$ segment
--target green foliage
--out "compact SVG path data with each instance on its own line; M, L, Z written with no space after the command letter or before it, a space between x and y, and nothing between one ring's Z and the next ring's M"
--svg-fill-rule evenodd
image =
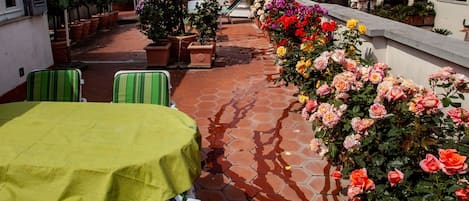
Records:
M185 33L184 24L183 20L187 14L187 10L184 4L184 0L144 0L139 2L137 6L136 11L139 16L140 25L138 25L140 30L151 40L155 43L160 43L162 39L166 39L168 35L182 35Z
M189 15L189 20L191 24L197 31L199 36L197 41L202 44L206 44L210 39L216 37L216 32L218 28L218 21L217 21L221 7L217 0L206 0L201 3L197 2L195 9L195 13Z
M447 36L452 34L452 32L446 29L442 28L433 28L432 31L433 32L443 35Z

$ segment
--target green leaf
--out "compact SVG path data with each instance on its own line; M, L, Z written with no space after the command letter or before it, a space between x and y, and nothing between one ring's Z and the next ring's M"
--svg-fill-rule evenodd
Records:
M445 97L445 98L442 99L443 106L446 107L447 107L451 104L451 100L450 99Z

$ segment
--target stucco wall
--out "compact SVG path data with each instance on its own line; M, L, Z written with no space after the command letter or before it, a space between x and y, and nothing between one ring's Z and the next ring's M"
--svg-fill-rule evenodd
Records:
M460 40L464 40L465 33L459 32L463 27L462 25L463 19L466 19L466 24L469 24L469 5L468 1L441 0L431 0L434 4L437 15L435 19L435 28L444 28L450 30L453 34L449 36Z
M48 32L47 15L41 15L43 16L24 17L13 22L0 24L0 82L0 94L4 94L24 82L27 74L34 69L43 69L52 65L53 61L51 47ZM19 75L19 68L24 67L25 76L21 77Z

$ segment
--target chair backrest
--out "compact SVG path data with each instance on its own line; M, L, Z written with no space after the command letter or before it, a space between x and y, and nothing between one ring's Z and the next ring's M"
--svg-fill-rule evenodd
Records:
M240 0L234 0L229 6L222 8L221 13L223 14L227 14L231 13L236 6L238 6L238 4L242 1Z
M170 106L170 77L169 72L165 71L149 70L147 71L144 70L140 71L120 71L116 73L114 77L113 90L113 103L140 103L155 104L167 106Z
M31 72L27 75L27 88L26 101L60 101L79 102L81 99L81 86L82 82L81 77L81 71L78 69L67 69L51 70L45 69L47 70L35 70Z

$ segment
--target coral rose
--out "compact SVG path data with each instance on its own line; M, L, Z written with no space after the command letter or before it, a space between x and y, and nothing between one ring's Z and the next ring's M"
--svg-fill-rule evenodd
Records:
M381 104L377 103L375 103L370 107L369 112L370 117L374 119L380 119L384 118L387 113L385 106Z
M404 175L400 170L396 169L394 170L396 171L389 171L387 177L388 175L388 180L390 183L391 187L395 186L397 183L401 183L403 181L404 177Z
M425 159L421 160L419 164L423 171L430 173L435 173L440 170L442 169L443 165L435 156L431 154L427 154Z
M455 173L461 174L465 173L468 166L465 162L465 161L467 157L462 155L458 154L456 149L439 149L439 154L440 160L443 165L443 172L448 175L452 175L457 174Z
M312 112L317 109L318 104L316 100L308 100L307 104L306 104L305 108L308 112Z

